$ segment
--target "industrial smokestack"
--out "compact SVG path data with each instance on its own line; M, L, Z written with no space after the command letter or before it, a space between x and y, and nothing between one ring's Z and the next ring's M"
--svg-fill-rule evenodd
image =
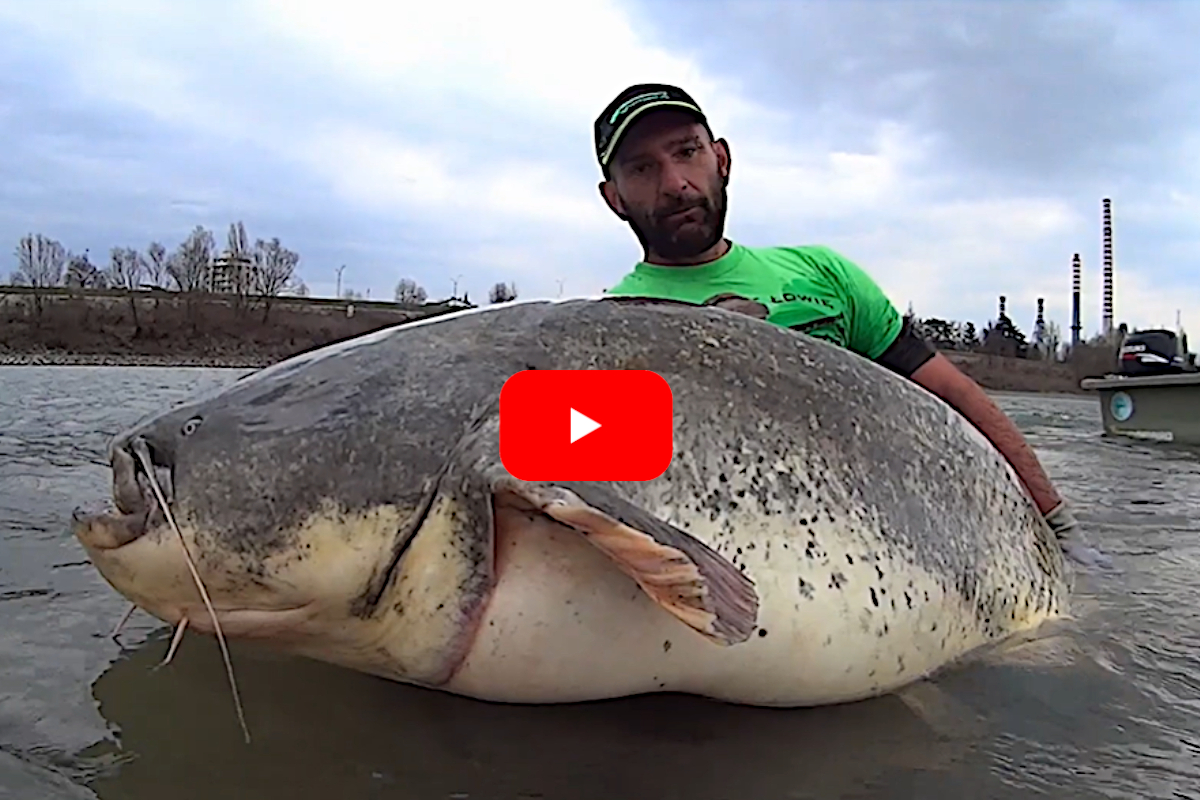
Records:
M1112 206L1110 198L1104 198L1102 202L1103 210L1103 288L1102 311L1102 333L1106 340L1112 340L1114 315L1113 310L1113 269Z
M1072 348L1076 347L1080 343L1081 333L1080 304L1081 300L1081 260L1079 254L1075 252L1072 263Z
M1044 342L1045 336L1044 302L1044 298L1037 298L1037 314L1034 329L1034 343L1039 346Z

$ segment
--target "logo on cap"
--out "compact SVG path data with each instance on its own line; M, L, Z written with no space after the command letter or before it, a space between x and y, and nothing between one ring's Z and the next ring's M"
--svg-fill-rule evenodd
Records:
M610 118L610 123L615 123L618 117L632 109L634 107L643 103L658 99L665 100L669 100L669 94L664 91L658 91L637 96L627 101L617 108Z

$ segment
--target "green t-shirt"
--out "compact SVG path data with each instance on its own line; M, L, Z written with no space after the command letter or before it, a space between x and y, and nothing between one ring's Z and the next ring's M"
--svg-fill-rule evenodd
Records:
M880 287L857 265L824 246L773 247L755 248L733 243L729 251L719 259L699 266L674 267L658 266L641 262L606 293L613 295L651 297L701 303L721 294L733 294L757 301L768 308L768 322L819 337L875 360L891 345L901 330L902 318Z

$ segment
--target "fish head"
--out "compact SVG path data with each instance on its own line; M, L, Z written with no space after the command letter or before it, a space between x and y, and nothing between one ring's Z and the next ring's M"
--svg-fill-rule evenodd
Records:
M425 451L400 436L384 441L353 416L354 393L362 384L301 371L250 376L215 394L151 417L113 437L108 450L114 507L95 513L75 512L72 531L106 582L139 607L171 625L187 619L191 628L216 633L215 614L224 635L298 642L336 636L356 619L356 610L378 601L399 544L418 519L429 473L420 463L389 469L386 461L408 442L407 455Z

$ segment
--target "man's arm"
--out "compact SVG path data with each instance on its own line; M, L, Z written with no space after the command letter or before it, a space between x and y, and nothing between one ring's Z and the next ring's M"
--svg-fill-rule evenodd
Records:
M1068 504L1063 501L1022 434L975 381L963 373L910 328L908 321L904 320L899 333L887 348L875 360L883 366L913 381L940 397L957 410L991 441L1012 466L1056 536L1064 553L1074 561L1087 566L1110 565L1111 559L1085 544L1078 536L1078 524Z
M936 354L911 374L910 379L937 395L955 408L984 434L1010 463L1029 491L1040 512L1045 516L1058 506L1062 500L1032 449L1016 426L975 381L963 373L941 353Z
M855 264L842 256L837 256L853 312L851 347L896 373L919 384L951 405L980 431L1011 464L1042 514L1046 515L1061 504L1062 500L1033 451L1015 425L974 380L963 373L912 329L907 319L901 317L877 283Z
M1110 563L1108 557L1085 545L1078 537L1078 525L1069 505L1061 498L1023 435L975 381L963 373L912 330L908 320L901 317L878 285L858 265L836 255L853 312L850 348L922 386L952 406L983 434L1009 462L1041 513L1056 535L1065 554L1079 563L1090 566Z
M906 319L898 335L889 347L875 360L883 366L919 384L951 405L986 436L1013 467L1021 481L1027 488L1040 512L1045 515L1063 502L1031 448L1015 425L974 380L960 371L956 366L914 332Z

